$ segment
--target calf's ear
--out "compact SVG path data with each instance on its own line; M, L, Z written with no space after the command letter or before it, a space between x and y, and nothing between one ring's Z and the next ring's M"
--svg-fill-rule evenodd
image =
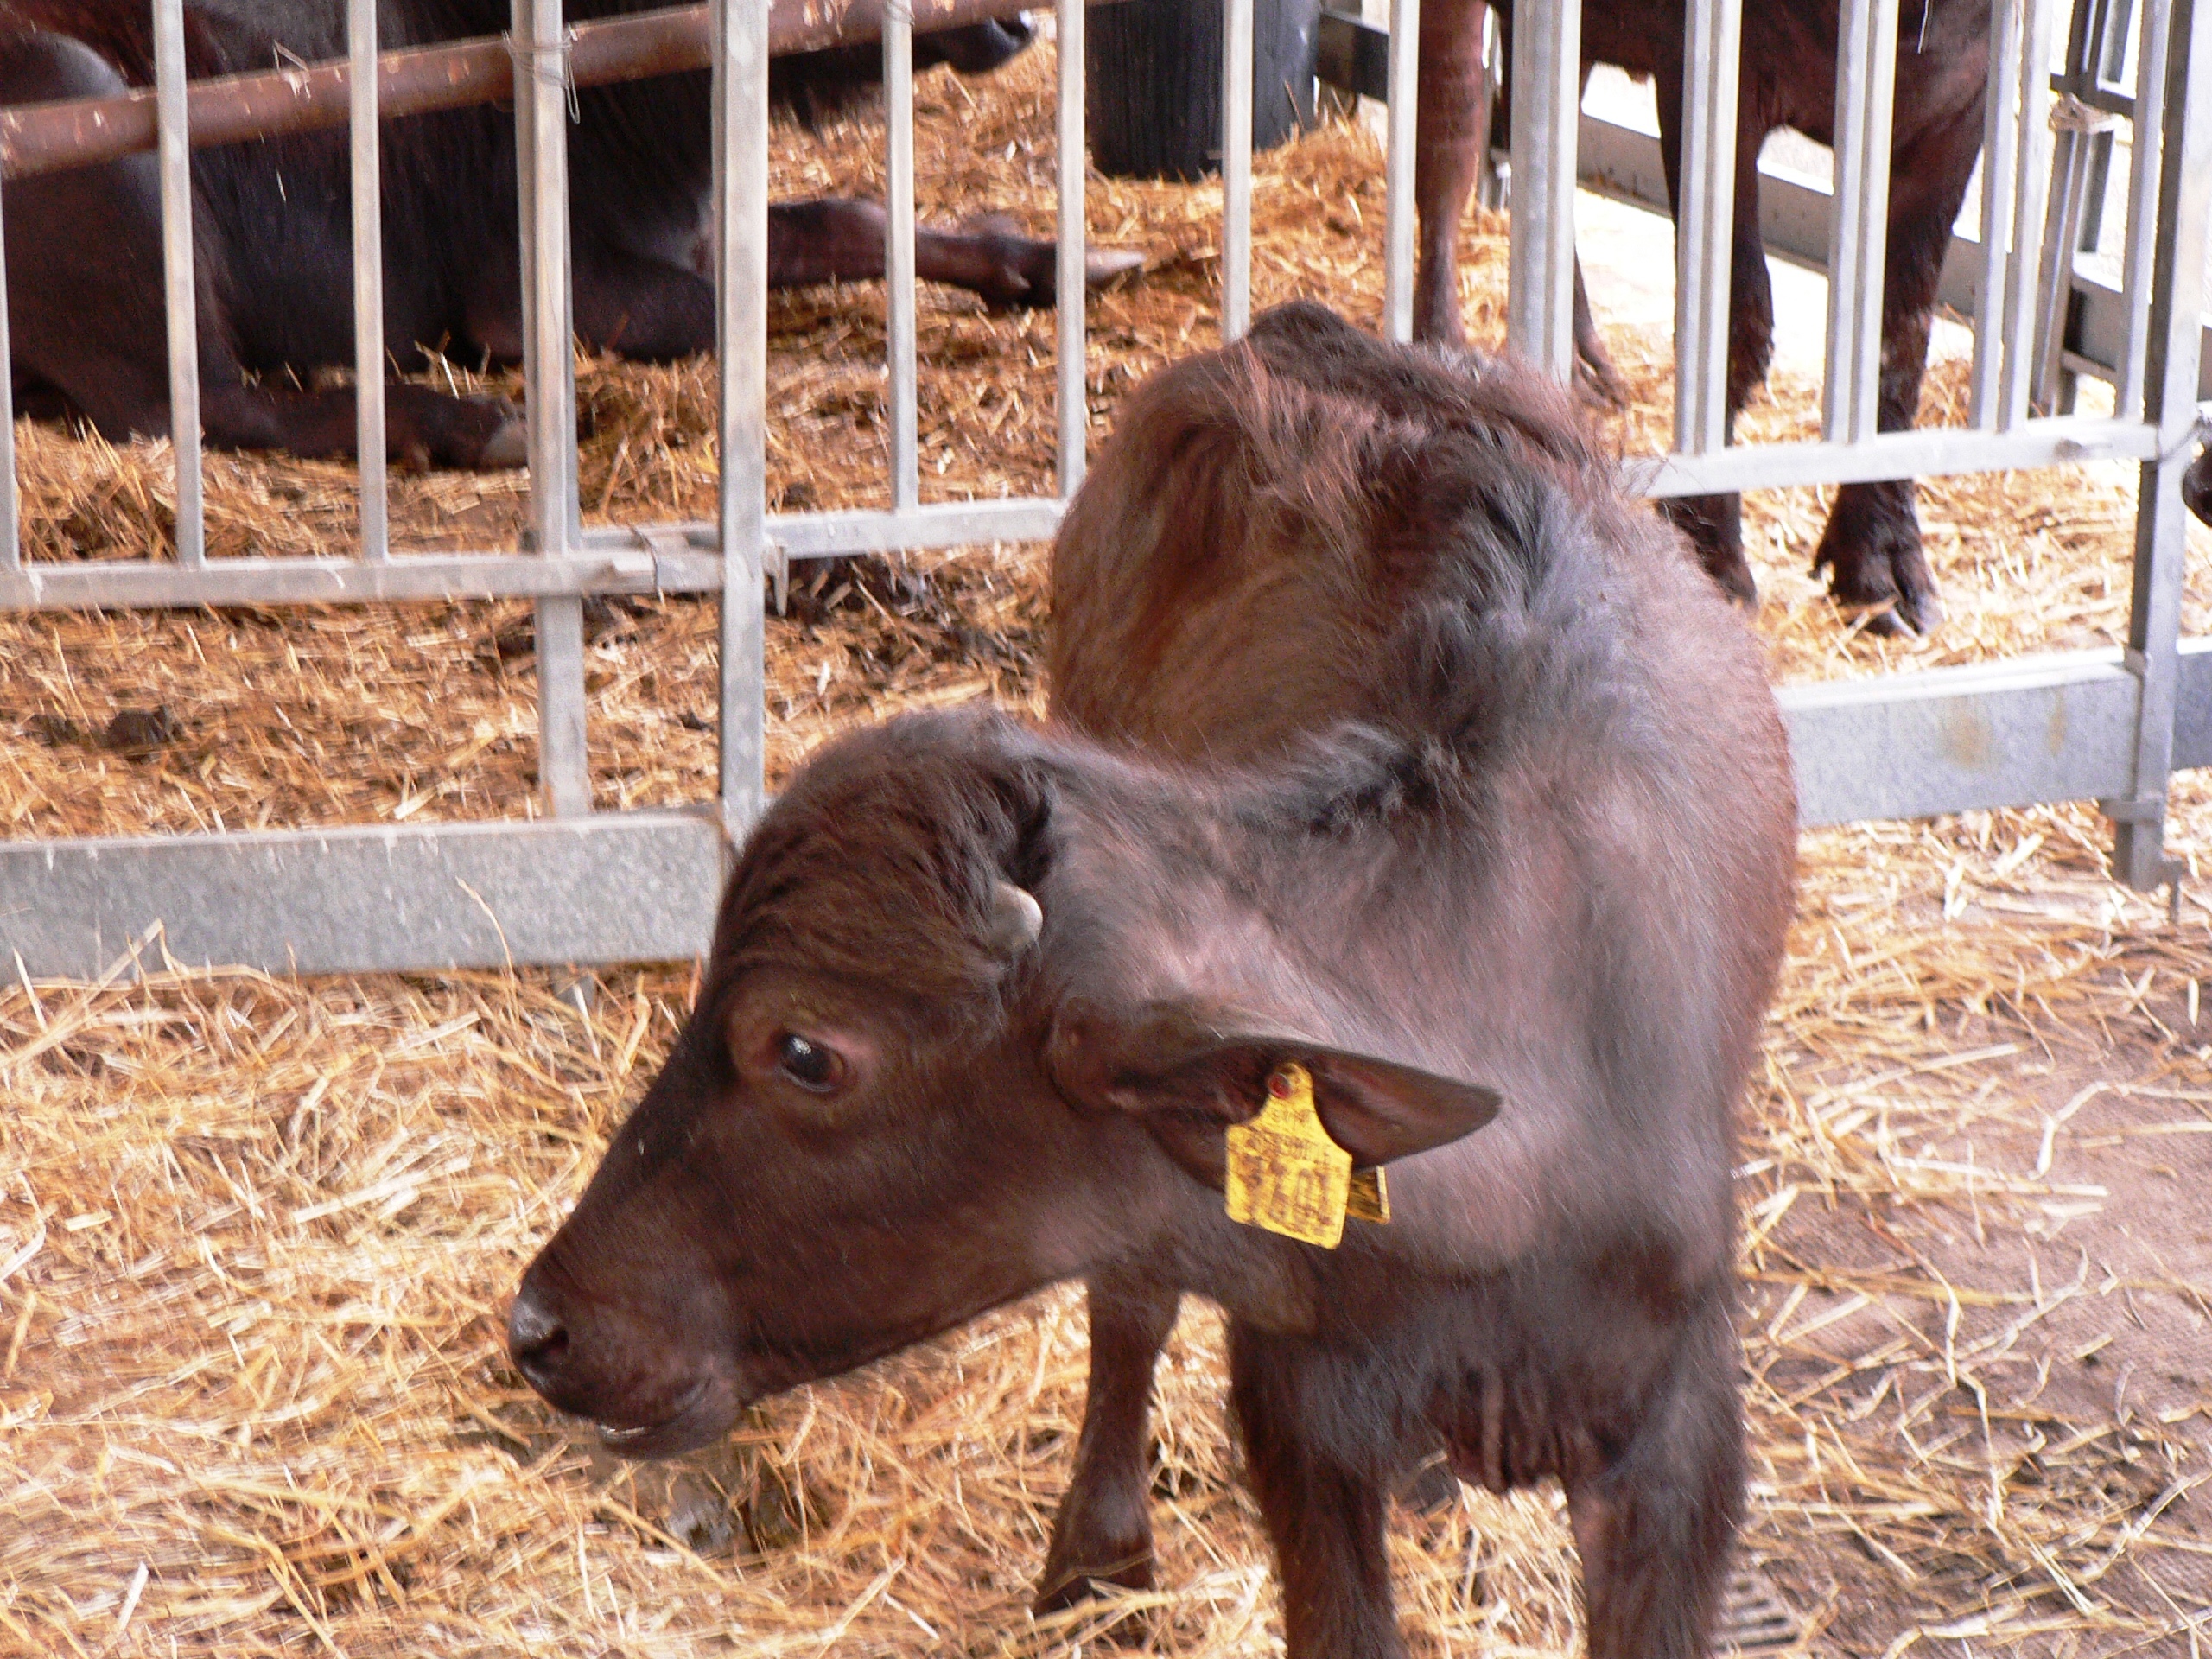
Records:
M1193 1173L1218 1184L1220 1131L1257 1113L1265 1097L1268 1076L1281 1065L1296 1061L1312 1074L1316 1109L1330 1137L1363 1166L1385 1163L1456 1141L1491 1121L1502 1103L1498 1091L1405 1065L1265 1029L1233 1010L1181 1001L1156 1002L1123 1012L1073 1001L1058 1012L1046 1042L1046 1065L1061 1092L1081 1107L1120 1110L1141 1117ZM1192 1161L1201 1142L1208 1152Z

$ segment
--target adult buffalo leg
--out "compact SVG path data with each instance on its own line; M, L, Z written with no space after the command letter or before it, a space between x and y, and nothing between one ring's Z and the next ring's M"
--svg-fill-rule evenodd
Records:
M1592 394L1618 409L1628 404L1628 391L1605 345L1589 302L1578 253L1573 262L1573 325L1578 383Z
M1773 331L1771 286L1759 224L1759 178L1757 162L1766 126L1748 99L1739 109L1732 230L1726 409L1726 437L1732 441L1735 416L1765 376L1771 359ZM1756 603L1757 587L1742 548L1740 496L1733 493L1667 499L1660 504L1664 515L1688 537L1702 565L1730 597L1747 606ZM1681 153L1681 80L1678 67L1655 75L1663 170L1671 207L1679 211Z
M1052 306L1058 296L1056 244L1020 236L1004 220L989 216L957 232L920 228L916 232L916 266L918 277L976 292L992 309ZM886 273L887 220L882 206L870 201L825 199L772 205L770 210L769 283L777 287L881 278ZM1143 263L1140 253L1100 249L1086 256L1086 281L1094 284Z
M1453 346L1465 344L1458 291L1456 254L1459 231L1487 137L1488 114L1478 94L1484 0L1427 0L1421 10L1414 189L1420 248L1414 296L1414 338Z
M1072 1605L1093 1593L1093 1581L1141 1589L1152 1585L1153 1547L1148 1513L1149 1458L1147 1427L1150 1392L1157 1357L1175 1321L1179 1294L1130 1274L1103 1274L1088 1282L1090 1366L1084 1419L1071 1484L1058 1510L1035 1606L1040 1613Z
M1703 1318L1683 1333L1674 1373L1625 1443L1597 1465L1574 1471L1567 1484L1572 1525L1580 1554L1585 1589L1589 1659L1700 1659L1719 1606L1730 1551L1743 1508L1743 1429L1736 1383L1738 1347L1725 1302L1717 1296Z
M438 468L493 470L520 467L527 459L527 429L524 415L503 397L460 398L404 383L385 386L386 459L418 470ZM306 459L353 459L359 454L359 418L355 394L348 388L305 392L232 383L209 385L203 370L202 421L205 441L213 448L281 451Z
M1416 118L1415 194L1419 254L1414 294L1414 337L1420 340L1459 346L1465 343L1458 288L1457 243L1465 207L1496 121L1508 107L1505 88L1485 99L1481 60L1484 0L1435 0L1422 8ZM1595 324L1578 257L1574 264L1573 328L1578 379L1586 390L1616 406L1626 401L1625 389ZM1591 66L1584 65L1581 75L1586 85Z
M577 251L573 303L577 334L594 346L639 362L667 362L715 349L716 307L713 284L694 270L624 251L598 248Z
M157 165L149 155L105 165L24 179L7 186L6 272L14 372L17 379L51 389L52 400L77 413L112 442L123 442L134 433L167 435L168 420ZM130 89L113 66L73 37L34 33L0 44L0 105L122 95Z
M1942 259L1977 155L1983 114L1978 99L1946 130L1896 147L1891 170L1885 279L1878 427L1884 432L1909 429L1916 421ZM1833 597L1847 606L1883 607L1867 623L1871 632L1927 633L1941 620L1942 605L1925 562L1915 505L1915 484L1906 479L1841 486L1815 560L1815 569L1829 569Z
M1231 1325L1230 1353L1232 1398L1245 1446L1247 1471L1275 1554L1284 1601L1287 1659L1405 1659L1393 1606L1385 1535L1389 1460L1347 1458L1331 1433L1345 1427L1313 1402L1349 1390L1306 1387L1306 1367L1330 1363L1315 1356L1313 1344Z

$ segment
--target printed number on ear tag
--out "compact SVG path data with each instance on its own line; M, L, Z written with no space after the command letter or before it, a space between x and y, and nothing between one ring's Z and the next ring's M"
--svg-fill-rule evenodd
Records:
M1226 1208L1231 1219L1327 1249L1339 1245L1347 1213L1376 1222L1389 1220L1387 1191L1381 1169L1353 1172L1351 1155L1330 1139L1317 1114L1310 1073L1301 1065L1287 1063L1269 1076L1267 1096L1257 1116L1227 1129Z

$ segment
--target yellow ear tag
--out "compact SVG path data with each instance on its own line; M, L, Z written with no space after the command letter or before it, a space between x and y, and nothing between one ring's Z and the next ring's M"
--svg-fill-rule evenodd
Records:
M1253 1119L1227 1128L1226 1211L1232 1219L1325 1248L1338 1246L1347 1212L1376 1221L1388 1221L1388 1203L1380 1170L1353 1173L1351 1154L1330 1139L1317 1114L1310 1073L1301 1065L1287 1063L1271 1074L1261 1110Z
M1387 1224L1390 1218L1387 1179L1384 1170L1380 1166L1352 1171L1347 1204L1347 1214L1351 1217L1375 1224Z

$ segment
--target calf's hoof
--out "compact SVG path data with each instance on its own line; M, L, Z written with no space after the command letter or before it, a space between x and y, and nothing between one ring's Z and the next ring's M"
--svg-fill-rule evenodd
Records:
M1447 1459L1440 1453L1423 1461L1402 1475L1394 1494L1400 1504L1410 1512L1425 1516L1439 1516L1458 1503L1461 1484Z
M1126 1539L1071 1543L1058 1539L1039 1581L1039 1588L1032 1605L1034 1614L1040 1616L1071 1607L1111 1589L1148 1590L1154 1586L1154 1560L1151 1539L1148 1535Z

